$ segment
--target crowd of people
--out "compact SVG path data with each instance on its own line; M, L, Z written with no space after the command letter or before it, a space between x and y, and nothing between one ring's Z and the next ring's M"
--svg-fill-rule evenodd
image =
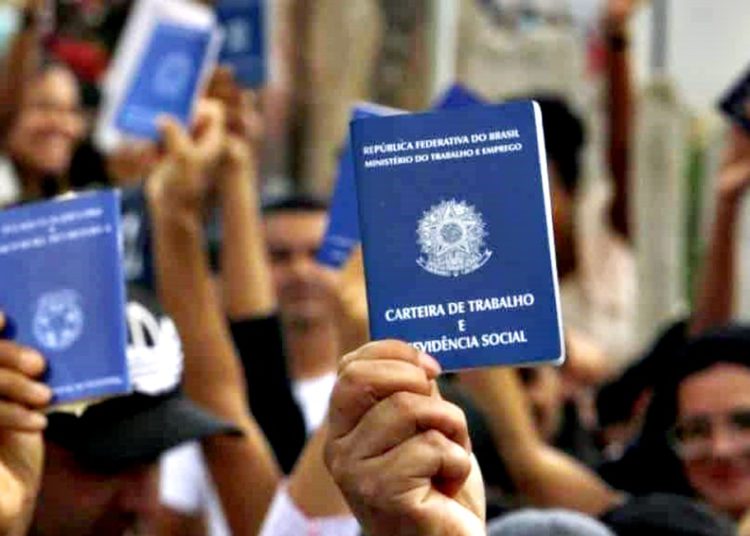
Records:
M92 104L84 104L80 74L49 55L50 40L41 29L45 1L27 0L19 29L6 49L0 81L0 207L9 207L91 187L123 187L124 266L128 281L128 357L181 363L181 381L157 391L137 387L132 394L97 402L75 414L48 407L53 394L42 381L46 357L12 340L11 320L0 313L0 535L332 535L707 535L750 534L750 326L733 324L738 220L750 179L750 134L730 126L715 193L716 213L692 312L664 330L650 348L633 350L637 281L627 215L631 116L627 27L637 1L609 0L603 26L608 59L608 159L614 194L605 230L592 245L597 255L580 256L581 235L575 224L585 127L572 108L556 95L535 95L542 109L550 175L555 236L568 361L561 367L497 368L443 374L437 360L400 341L369 341L362 254L356 251L341 272L322 267L315 259L329 213L327 200L301 192L264 201L262 195L263 116L259 101L222 65L213 71L188 129L167 116L159 120L160 143L127 145L110 154L100 154L90 141Z

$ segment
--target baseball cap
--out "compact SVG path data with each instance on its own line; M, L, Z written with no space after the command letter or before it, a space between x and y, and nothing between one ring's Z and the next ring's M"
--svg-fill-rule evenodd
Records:
M127 357L134 391L129 395L107 399L87 407L82 413L54 412L50 414L45 439L70 451L84 467L101 472L114 472L136 464L153 462L164 452L183 443L221 434L240 434L239 429L204 410L188 399L178 386L182 370L182 352L177 331L173 323L163 312L151 293L141 287L131 286L128 290L128 303L126 309L128 340Z
M563 510L540 510L528 509L509 514L488 525L488 536L615 536L613 532L598 521L582 514Z

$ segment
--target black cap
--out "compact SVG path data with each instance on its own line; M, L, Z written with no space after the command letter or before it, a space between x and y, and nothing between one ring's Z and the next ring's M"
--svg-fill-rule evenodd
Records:
M163 312L153 294L141 287L131 285L128 289L127 323L128 339L128 361L134 393L90 405L80 416L62 412L52 412L49 416L49 425L44 437L49 441L69 450L84 467L100 472L116 472L132 465L153 462L165 451L186 442L221 434L240 434L237 428L200 408L183 394L179 388L179 379L182 368L182 351L174 324Z
M69 450L84 467L103 472L115 472L137 464L153 462L164 452L185 442L220 434L240 434L236 427L213 416L189 400L179 390L159 395L148 395L137 393L107 400L89 407L80 417L69 413L54 413L49 416L49 425L45 433L45 439Z

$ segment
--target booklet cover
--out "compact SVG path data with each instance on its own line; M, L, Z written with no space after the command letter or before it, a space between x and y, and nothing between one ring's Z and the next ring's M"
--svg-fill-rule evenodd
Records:
M116 127L123 132L144 138L156 139L158 135L157 120L160 115L170 115L184 124L188 124L199 83L203 61L208 51L212 36L210 32L169 23L159 23L155 27L146 50L128 91L119 109L115 123Z
M435 101L432 109L439 110L452 109L484 104L486 102L477 94L460 84L456 83L443 92Z
M132 9L122 34L102 88L103 101L95 134L95 140L99 148L105 151L113 150L129 138L154 139L158 137L157 118L162 115L171 115L186 125L190 123L196 102L208 74L216 62L222 40L222 35L213 12L209 7L195 2L183 0L138 0Z
M267 2L263 0L219 0L216 7L216 13L220 24L224 30L225 39L220 56L220 63L230 65L233 69L238 81L247 87L258 87L263 85L267 78L267 56L268 50L267 19Z
M39 350L49 362L45 380L53 390L56 404L127 393L130 388L126 357L125 303L120 238L120 194L112 190L22 206L0 212L0 308L10 321L11 335L19 342Z
M526 101L496 106L474 106L457 110L356 120L352 125L352 143L367 284L372 339L394 338L403 340L436 357L447 371L480 366L561 363L564 353L542 119L538 104Z
M360 243L360 233L358 217L353 158L350 141L348 139L340 159L336 183L329 211L329 219L327 229L317 255L317 261L325 266L336 269L340 268L345 264L353 250ZM351 114L351 120L382 116L403 113L403 111L371 103L363 102L355 105Z

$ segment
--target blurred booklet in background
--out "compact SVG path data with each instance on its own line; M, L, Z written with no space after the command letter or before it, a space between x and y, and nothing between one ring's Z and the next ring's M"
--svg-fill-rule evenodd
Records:
M477 94L467 88L463 84L455 83L438 96L431 109L438 110L443 110L460 108L470 106L486 104L484 100Z
M331 268L338 269L344 265L354 249L360 242L360 233L357 208L357 197L354 177L353 156L350 141L348 137L340 158L336 182L329 212L328 226L317 255L317 261L323 265ZM351 121L364 118L404 113L400 110L366 102L355 104L351 113Z
M447 371L482 366L561 363L564 353L545 150L540 109L536 103L526 101L496 106L472 106L454 110L363 119L352 123L352 145L366 277L371 336L375 340L393 338L403 340L436 357Z
M54 405L127 393L130 387L126 356L125 296L120 239L120 199L117 191L103 191L21 206L0 212L0 308L10 321L9 336L21 343L39 350L49 362L45 380L54 391Z
M105 151L113 149L127 138L154 139L158 137L157 119L163 115L171 115L185 125L190 123L197 99L211 69L215 66L222 40L222 34L212 9L199 3L185 0L140 0L132 9L103 86L103 101L96 133L97 144Z
M265 0L218 0L216 7L216 13L219 23L224 31L224 40L220 56L220 63L231 66L237 79L243 86L253 88L264 85L268 76L268 53L269 49L268 32L269 3Z

